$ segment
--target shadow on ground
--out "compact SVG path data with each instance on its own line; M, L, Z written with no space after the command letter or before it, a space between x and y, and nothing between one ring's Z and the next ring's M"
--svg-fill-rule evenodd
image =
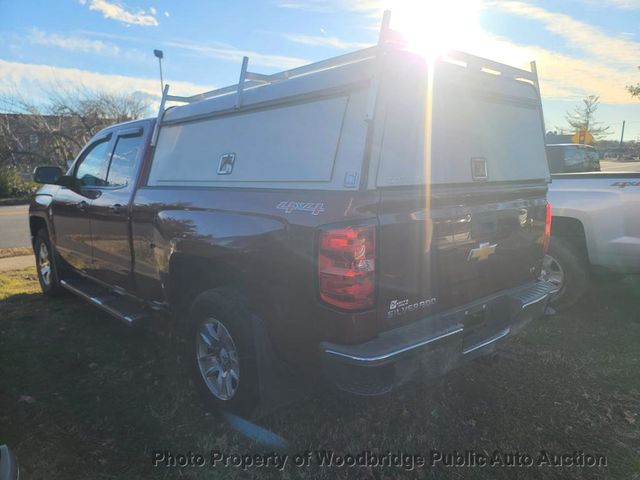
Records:
M640 304L637 280L630 278L594 289L586 303L566 313L540 320L514 341L508 342L495 360L474 363L431 385L416 383L386 397L363 400L316 390L313 395L258 420L259 425L289 440L289 462L283 473L290 478L395 478L402 475L442 478L637 478L640 471L640 383L639 366L640 322L635 314ZM4 273L0 280L0 443L8 443L17 454L25 479L137 478L274 478L274 468L252 468L245 472L238 468L152 467L152 450L203 453L208 461L211 450L242 454L270 453L272 449L248 440L215 415L206 413L187 375L178 336L169 320L157 319L152 326L133 331L76 298L48 299L39 294L32 270ZM411 473L401 467L379 468L329 468L292 466L292 454L325 449L341 454L368 451L428 455L432 452L526 453L536 458L542 449L554 454L572 454L576 451L605 455L608 466L594 468L570 467L418 468Z

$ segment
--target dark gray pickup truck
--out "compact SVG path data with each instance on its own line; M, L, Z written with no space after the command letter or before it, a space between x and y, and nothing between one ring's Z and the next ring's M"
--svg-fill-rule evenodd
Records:
M442 374L468 360L494 351L497 343L543 313L553 286L539 279L544 250L550 234L551 211L546 199L548 178L537 74L457 52L433 64L382 39L379 46L278 74L264 75L249 72L245 60L238 85L190 97L176 97L166 87L158 118L115 125L98 133L81 151L68 173L54 167L38 167L34 179L44 184L30 206L30 226L42 290L51 296L68 289L130 325L147 318L150 311L171 312L187 331L193 371L204 394L216 406L238 411L252 408L270 387L274 371L323 372L325 380L343 390L364 395L382 394L416 375ZM171 100L185 105L164 109Z

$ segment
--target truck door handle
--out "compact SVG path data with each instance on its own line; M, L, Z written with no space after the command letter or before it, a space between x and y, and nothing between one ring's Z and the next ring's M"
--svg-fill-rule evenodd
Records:
M109 207L109 210L113 213L120 213L123 209L123 205L119 204L114 204Z
M84 200L77 203L76 204L76 208L80 210L81 211L86 211L89 205L86 201L85 202Z

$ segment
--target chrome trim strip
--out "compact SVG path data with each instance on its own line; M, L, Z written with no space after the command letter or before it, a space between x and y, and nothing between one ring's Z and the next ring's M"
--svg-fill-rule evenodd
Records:
M356 362L372 364L390 359L396 356L433 343L453 335L464 332L464 327L457 324L455 328L435 337L431 337L387 353L370 357L357 355L346 353L329 348L324 349L322 353L341 357ZM462 355L471 353L507 336L511 331L511 327L507 327L491 337L462 351ZM518 311L523 312L531 306L535 304L548 299L554 292L552 288L548 285L544 285L546 291L538 297L525 303L520 304ZM541 286L539 282L524 288L518 288L519 291L530 291L532 287ZM516 295L511 294L510 297L518 302L522 302L525 300L519 300ZM490 301L494 296L489 297L481 300L486 301ZM495 295L496 297L501 295Z
M522 305L521 308L523 310L534 304L544 300L550 295L547 293L544 294L544 295L538 298L528 302Z
M401 348L397 350L373 357L366 357L348 354L330 349L324 349L325 353L349 359L354 361L372 363L383 361L393 357L427 345L459 333L463 332L463 327L461 327L451 330L435 337L428 338L416 343Z
M77 288L63 280L59 280L62 287L88 301L99 308L115 317L129 325L133 324L135 320L132 317L123 315L123 314L114 308L110 307L99 298L90 296L85 293L81 290Z
M486 340L467 349L463 349L463 355L470 353L486 346L508 335L511 329L508 327L492 337Z

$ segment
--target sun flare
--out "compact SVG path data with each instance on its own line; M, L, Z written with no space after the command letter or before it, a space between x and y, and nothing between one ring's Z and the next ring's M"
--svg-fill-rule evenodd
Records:
M482 0L390 0L385 3L385 8L391 10L391 28L401 33L408 43L410 49L432 58L442 55L453 49L467 49L482 36L478 20Z

